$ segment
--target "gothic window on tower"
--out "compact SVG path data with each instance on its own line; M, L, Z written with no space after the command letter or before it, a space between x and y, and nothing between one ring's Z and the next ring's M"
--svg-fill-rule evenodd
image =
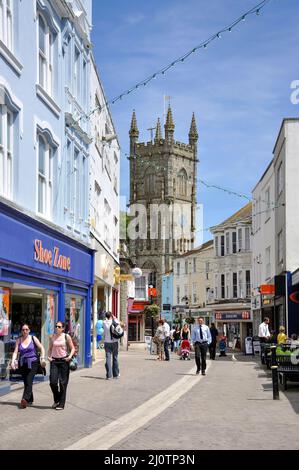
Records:
M177 193L182 196L187 196L187 179L188 179L186 170L182 168L179 172L177 176Z
M153 168L150 168L147 172L145 178L145 191L146 195L150 195L154 194L155 190L155 183L156 185L155 176L155 172Z

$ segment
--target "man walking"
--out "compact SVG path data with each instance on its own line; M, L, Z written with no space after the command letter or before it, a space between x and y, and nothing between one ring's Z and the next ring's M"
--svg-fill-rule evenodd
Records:
M119 340L111 336L111 327L113 320L118 324L118 320L113 316L111 312L106 312L106 318L103 323L104 329L104 345L106 356L106 361L105 365L106 371L106 379L109 380L113 377L115 379L119 378L120 374L119 373L118 352L119 346Z
M202 375L206 375L206 355L208 347L212 340L210 331L209 327L204 324L204 320L201 316L198 319L198 324L193 328L192 335L192 343L194 344L195 352L195 360L197 368L196 374L199 374L202 370Z
M211 323L210 332L212 340L209 346L210 359L215 360L216 354L216 347L217 341L218 331L215 326L215 323Z
M261 343L264 343L268 341L270 337L269 324L269 318L267 317L265 317L263 322L259 325L259 331L258 335Z
M165 361L169 361L170 360L169 349L170 331L170 327L168 323L167 323L165 319L163 319L164 323L163 326L165 338L164 343L164 349L165 357Z

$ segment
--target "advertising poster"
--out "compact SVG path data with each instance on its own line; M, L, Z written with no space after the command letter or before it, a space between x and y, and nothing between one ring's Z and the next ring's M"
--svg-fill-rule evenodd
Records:
M69 333L72 337L74 335L76 326L76 300L75 298L71 298L70 303L70 318L69 329Z
M0 288L0 336L7 336L9 332L9 302L10 290L7 288Z
M50 335L54 333L54 326L55 306L55 302L54 295L52 294L48 294L50 295L47 295L46 316L46 335Z

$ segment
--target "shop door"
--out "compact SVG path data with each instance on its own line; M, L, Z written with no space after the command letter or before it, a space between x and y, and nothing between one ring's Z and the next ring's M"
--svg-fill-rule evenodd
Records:
M143 341L142 337L143 327L143 315L130 315L129 319L128 340L134 342L139 342Z
M227 331L228 347L230 348L237 349L241 349L240 338L240 323L236 323L232 322L233 323L227 323Z

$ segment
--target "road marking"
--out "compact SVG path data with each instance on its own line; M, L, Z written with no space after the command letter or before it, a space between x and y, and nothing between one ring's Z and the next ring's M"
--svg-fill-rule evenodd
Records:
M192 367L185 376L158 394L135 409L116 420L85 437L65 449L66 450L107 450L155 418L186 393L194 387L203 377L195 374L196 368ZM207 370L210 367L208 363Z

